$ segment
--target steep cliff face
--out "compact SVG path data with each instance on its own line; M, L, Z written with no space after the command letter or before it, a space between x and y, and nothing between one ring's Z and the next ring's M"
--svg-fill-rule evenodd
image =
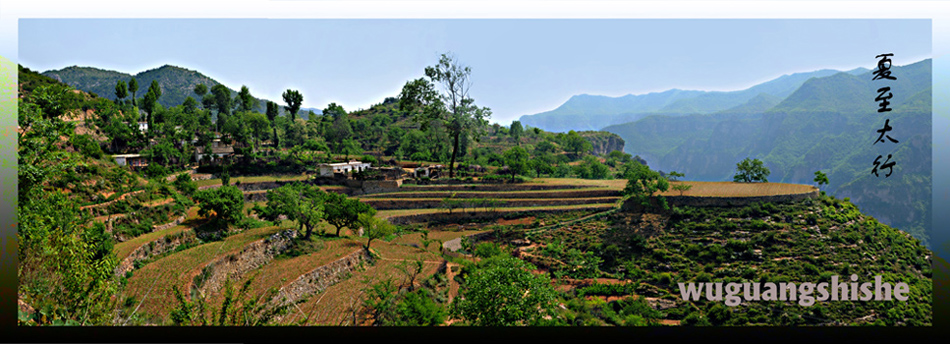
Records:
M622 152L624 147L625 142L619 135L612 133L600 131L587 131L578 133L590 143L591 143L593 147L592 152L594 155L601 156L608 154L612 151L617 150Z

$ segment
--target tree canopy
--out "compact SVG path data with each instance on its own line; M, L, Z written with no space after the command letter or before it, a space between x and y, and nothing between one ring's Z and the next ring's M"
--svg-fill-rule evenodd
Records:
M448 131L451 141L452 150L449 168L449 176L454 178L455 162L459 154L461 136L467 136L481 132L486 126L491 114L490 108L475 106L474 101L469 95L471 84L470 76L471 72L470 67L461 65L457 59L449 54L442 54L438 63L434 66L425 67L425 74L428 80L422 78L407 82L404 86L400 96L400 109L414 113L418 122L422 123L422 130L428 129L428 122L433 121L440 123ZM436 84L440 85L442 89L441 95L436 89Z
M199 215L208 218L211 228L222 229L226 228L230 225L234 225L244 219L243 207L244 205L244 197L242 191L235 186L225 185L214 189L201 190L195 193L194 198L199 204Z
M300 92L296 90L292 90L288 89L282 95L284 102L288 105L284 108L291 114L290 118L292 122L296 120L296 115L302 105L303 100L303 96Z
M643 206L649 206L649 200L655 192L667 191L669 187L669 183L666 178L662 177L659 172L652 170L647 166L635 161L623 165L621 175L622 178L627 179L627 184L621 193L626 197L639 201ZM664 197L658 196L657 198L659 205L665 209L668 207Z
M310 239L314 228L323 220L325 213L325 200L329 194L325 193L317 186L298 183L285 185L267 192L267 203L265 208L255 207L254 211L264 219L275 222L280 215L286 216L288 220L297 221L299 226L306 230L303 238Z
M765 167L762 161L758 159L753 159L747 158L737 164L736 173L734 176L734 182L768 182L767 177L770 173L769 169Z
M537 275L531 272L534 267L518 258L503 256L495 256L485 260L473 271L465 276L465 280L456 299L453 310L456 315L461 317L474 326L501 326L538 325L545 315L549 315L553 309L556 294L546 274Z

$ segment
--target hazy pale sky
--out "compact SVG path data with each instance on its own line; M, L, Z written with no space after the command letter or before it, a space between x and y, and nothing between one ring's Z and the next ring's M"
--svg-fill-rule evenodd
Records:
M236 90L246 84L254 96L280 102L283 90L298 89L304 96L304 107L322 108L334 101L348 110L365 108L397 94L407 81L424 76L424 67L435 64L442 52L451 52L472 69L472 95L477 104L493 109L492 121L505 125L523 115L552 110L577 93L616 96L662 91L673 88L703 90L739 90L786 74L828 68L843 70L875 67L877 53L894 53L894 64L903 65L931 57L931 20L925 19L456 19L19 19L18 63L40 72L79 64L133 74L168 64L196 70Z

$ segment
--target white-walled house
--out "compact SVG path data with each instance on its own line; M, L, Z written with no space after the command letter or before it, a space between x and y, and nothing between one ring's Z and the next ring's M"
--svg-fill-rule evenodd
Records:
M122 166L140 167L144 167L148 165L145 158L138 154L119 154L111 156L116 160L117 165Z
M201 146L195 148L195 157L196 161L200 162L204 160L208 160L213 161L220 159L226 156L234 154L234 150L233 146L223 143L222 143L220 139L216 139L212 141L212 148L210 153L205 152L205 147Z
M332 177L336 173L349 173L350 171L359 172L365 171L371 167L372 164L358 161L350 161L345 163L319 164L317 166L319 169L321 176L328 177Z

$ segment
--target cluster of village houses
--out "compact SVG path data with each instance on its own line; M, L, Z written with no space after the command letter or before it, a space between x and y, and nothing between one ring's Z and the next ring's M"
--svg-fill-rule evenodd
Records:
M421 166L387 167L372 167L371 163L358 161L350 161L338 163L323 163L315 165L320 177L337 178L351 178L354 173L375 170L379 171L384 180L396 180L408 178L436 178L440 176L443 165ZM223 142L219 139L214 139L211 148L211 152L206 152L204 147L196 147L195 156L195 161L219 161L226 157L234 155L234 147ZM148 165L147 159L140 154L120 154L112 156L119 166L128 166L135 169L143 168ZM139 130L147 130L147 123L139 122Z

